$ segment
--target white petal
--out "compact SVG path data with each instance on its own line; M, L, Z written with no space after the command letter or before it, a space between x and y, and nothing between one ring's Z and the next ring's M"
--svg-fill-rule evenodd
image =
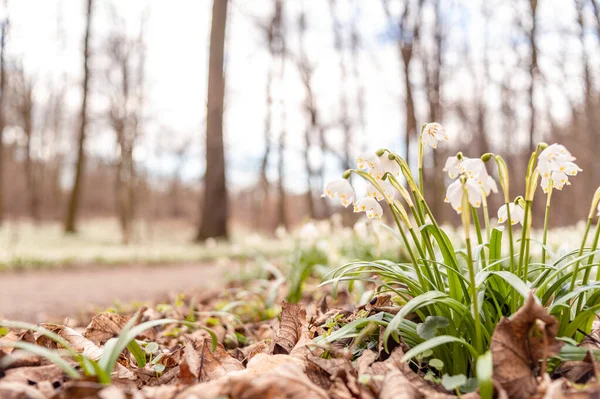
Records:
M467 179L465 184L467 191L469 203L476 208L480 207L482 203L483 194L482 187L478 182L473 179Z
M445 202L450 203L454 210L460 214L462 210L462 206L463 186L462 182L460 180L456 180L448 186L446 194Z
M460 174L461 170L461 161L455 156L451 157L449 157L446 162L443 171L447 172L450 178L454 179L455 178Z

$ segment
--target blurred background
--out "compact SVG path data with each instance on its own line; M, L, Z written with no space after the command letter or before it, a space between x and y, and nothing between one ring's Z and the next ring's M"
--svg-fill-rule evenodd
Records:
M130 244L159 237L178 237L187 242L226 237L241 231L272 235L280 225L289 230L309 219L325 219L341 209L321 199L323 185L353 165L357 154L387 146L416 165L416 139L422 123L436 121L444 125L452 140L437 150L426 153L426 195L441 219L452 222L453 212L443 201L446 183L441 170L447 157L461 151L472 158L491 151L505 157L511 171L511 196L522 194L525 164L538 141L565 143L584 170L563 193L555 194L555 206L563 209L551 222L554 226L573 224L587 215L590 197L600 182L600 168L594 163L600 151L599 76L600 5L594 0L183 0L177 1L3 0L0 18L0 238L5 250L13 249L27 236L33 249L64 233L83 235L91 241ZM68 247L82 242L49 241L47 247ZM345 224L353 221L350 209L343 212ZM490 207L493 214L501 199L498 194Z

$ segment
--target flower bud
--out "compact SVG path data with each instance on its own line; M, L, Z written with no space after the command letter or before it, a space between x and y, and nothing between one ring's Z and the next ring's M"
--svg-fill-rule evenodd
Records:
M488 162L494 155L493 153L486 153L481 156L481 160L484 162Z
M588 218L593 219L595 213L598 208L598 204L600 203L600 187L598 187L593 197Z
M352 171L352 169L349 169L345 171L342 175L343 178L345 179L349 179L351 175Z
M380 149L376 151L376 155L379 157L381 157L386 151L386 149Z

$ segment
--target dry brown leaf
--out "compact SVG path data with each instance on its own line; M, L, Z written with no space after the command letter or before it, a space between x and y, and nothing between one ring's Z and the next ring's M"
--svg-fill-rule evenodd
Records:
M50 365L33 367L22 367L6 370L5 375L2 379L2 382L17 382L32 385L44 381L56 382L63 383L65 376L61 368L51 363Z
M307 325L306 318L306 312L300 305L289 303L284 301L282 305L282 310L280 318L280 327L274 339L274 345L273 354L289 354L301 338L303 327Z
M244 369L243 364L229 354L220 343L217 346L213 353L211 350L211 343L210 339L206 339L197 347L200 349L201 353L200 359L199 378L201 382L208 381L220 378L226 375L230 372Z
M539 371L539 362L544 361L549 357L557 354L563 344L555 338L558 330L558 320L547 313L546 309L537 303L531 293L524 305L509 319L504 319L499 322L492 337L491 348L493 359L494 380L498 382L512 399L529 398L537 389L538 383L536 376Z
M198 381L200 371L201 363L201 359L199 353L195 349L191 342L187 342L184 347L182 360L179 366L180 370L180 379L183 384L192 384Z
M46 396L39 391L33 387L23 383L15 382L8 382L0 381L0 398L5 399L46 399Z
M193 386L176 395L176 399L205 399L221 396L233 399L251 399L274 398L303 399L307 398L324 399L328 397L326 392L312 383L304 373L303 365L298 360L285 355L270 355L258 354L249 364L249 368L238 372L233 372L221 379Z
M403 372L399 370L393 370L387 373L383 382L380 397L382 399L420 399L424 396L416 390L408 380Z
M129 319L115 313L107 312L103 312L94 316L82 335L97 345L103 345L108 340L118 335Z

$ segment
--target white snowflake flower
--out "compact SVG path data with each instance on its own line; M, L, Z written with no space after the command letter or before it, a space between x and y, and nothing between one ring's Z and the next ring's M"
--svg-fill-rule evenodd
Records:
M364 212L369 219L381 219L383 216L383 210L380 204L373 198L367 197L359 200L354 203L354 213Z
M354 190L351 185L347 179L340 179L332 181L326 184L322 197L328 197L332 199L338 197L341 203L344 207L348 207L352 202L354 198Z
M448 173L449 177L452 179L458 177L461 172L461 165L462 161L456 156L451 156L453 157L448 157L448 158L445 164L443 171Z
M511 225L520 224L522 225L524 221L524 210L521 206L512 202L508 204L508 209L510 210L511 218ZM498 223L502 224L507 221L508 217L508 212L506 204L501 206L498 210Z
M443 126L436 122L431 123L427 123L422 133L422 137L425 143L435 149L440 141L448 141L448 136Z
M381 180L385 174L389 172L391 174L395 176L400 176L400 165L394 160L390 160L387 154L383 154L379 159L375 166L369 173L377 180Z
M356 162L358 169L363 170L368 168L371 169L375 168L379 163L379 157L375 154L361 154L356 158Z

